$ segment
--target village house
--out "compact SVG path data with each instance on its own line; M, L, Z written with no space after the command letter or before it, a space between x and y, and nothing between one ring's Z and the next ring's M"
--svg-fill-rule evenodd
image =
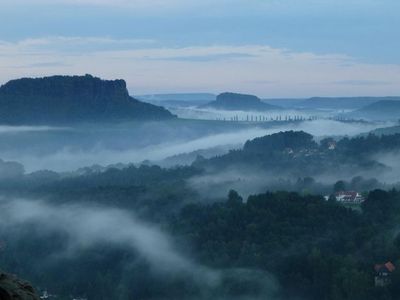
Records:
M394 271L396 269L392 262L388 262L384 264L376 264L374 267L376 273L375 280L375 286L378 287L383 287L389 285L391 282L391 276Z
M361 203L365 201L365 198L359 193L355 191L342 191L335 193L335 195L336 201L344 203L357 203L357 204Z
M334 141L332 141L328 143L328 149L331 150L335 150L336 148L336 142Z

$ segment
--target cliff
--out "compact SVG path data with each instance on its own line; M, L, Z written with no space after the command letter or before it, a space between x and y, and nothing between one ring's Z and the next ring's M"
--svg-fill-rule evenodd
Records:
M25 78L11 81L0 87L0 124L57 124L83 122L141 120L154 120L174 118L172 114L164 108L141 102L129 96L125 80L103 80L89 75L84 76L56 76L40 78Z

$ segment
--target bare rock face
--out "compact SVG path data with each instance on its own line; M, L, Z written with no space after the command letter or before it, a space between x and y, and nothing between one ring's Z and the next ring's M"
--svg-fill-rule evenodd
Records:
M40 300L39 296L36 293L34 289L31 284L27 282L17 278L16 276L7 274L0 271L0 300Z

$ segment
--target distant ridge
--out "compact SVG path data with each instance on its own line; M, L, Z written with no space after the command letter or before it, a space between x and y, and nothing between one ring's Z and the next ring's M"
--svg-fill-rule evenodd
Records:
M161 106L166 107L183 107L200 106L205 104L216 99L216 95L209 93L180 93L176 94L159 94L139 95L135 97L142 101Z
M253 111L264 111L269 110L280 109L280 107L276 106L266 103L262 102L261 99L256 96L252 95L232 93L227 92L221 94L217 96L216 100L209 103L201 107L218 109L225 110L232 110Z
M376 102L381 101L387 100L396 101L400 101L400 97L313 97L296 104L299 108L320 109L358 109Z
M216 99L216 95L215 94L207 93L173 93L169 94L155 94L141 95L135 96L139 99L145 101L185 101L189 102L194 101L212 101Z
M0 87L0 124L63 124L79 122L123 121L132 120L157 120L175 118L172 114L164 108L141 102L129 96L125 80L105 80L89 75L83 76L55 76L39 78L24 78L10 81Z
M353 117L358 118L362 118L372 120L400 120L400 101L396 100L383 100L371 104L367 106L355 111L349 114Z

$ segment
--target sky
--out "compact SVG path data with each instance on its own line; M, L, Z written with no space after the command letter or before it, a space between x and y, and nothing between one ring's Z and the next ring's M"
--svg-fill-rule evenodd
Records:
M159 93L196 92L208 92L217 93L227 91L255 94L264 98L287 97L335 96L400 96L400 1L396 0L157 0L0 0L0 85L11 79L23 77L39 77L58 74L73 75L91 74L106 79L124 78L132 95Z

